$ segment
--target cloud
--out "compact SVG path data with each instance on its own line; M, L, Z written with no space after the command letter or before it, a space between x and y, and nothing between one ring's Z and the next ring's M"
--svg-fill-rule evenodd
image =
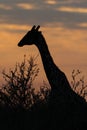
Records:
M27 10L32 10L37 8L34 4L24 3L18 3L17 6L22 9Z
M65 12L78 13L87 13L87 8L83 8L71 7L62 7L64 6L57 8L55 9L59 11Z
M13 24L7 24L3 23L5 24L0 24L0 30L5 31L23 31L27 30L27 26L25 25Z
M87 23L82 23L78 24L79 27L86 28L87 30Z
M0 9L7 10L11 10L13 8L11 6L4 4L0 4Z
M86 18L87 12L87 2L84 0L83 1L79 0L80 1L72 0L53 0L43 0L45 1L40 0L34 1L36 0L24 0L26 1L21 0L17 0L13 1L14 0L9 0L9 2L8 4L11 9L12 7L12 10L8 9L9 10L2 10L0 7L0 23L10 24L25 25L30 25L37 24L35 25L41 24L39 25L43 26L48 24L52 26L56 26L55 22L56 23L58 23L59 27L61 24L61 26L72 29L80 28L84 28L83 27L78 25L87 22L87 16ZM7 5L3 3L6 3L6 0L1 0L3 4L7 6ZM13 29L16 30L16 29L17 28ZM9 28L11 28L10 26Z
M57 1L55 0L45 0L45 3L48 4L53 5L57 3Z

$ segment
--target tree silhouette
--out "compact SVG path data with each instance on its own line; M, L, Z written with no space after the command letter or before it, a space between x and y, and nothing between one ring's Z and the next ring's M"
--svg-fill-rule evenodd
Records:
M50 90L48 87L47 83L44 81L42 85L38 87L40 87L41 88L37 91L35 90L34 81L38 75L39 71L38 65L36 62L34 57L30 57L28 60L24 54L24 58L22 62L20 63L16 63L16 64L13 69L9 69L9 72L6 72L4 69L2 73L5 81L5 82L0 90L0 120L1 124L5 123L4 127L2 124L3 129L19 129L19 130L23 128L23 127L26 129L32 129L32 130L44 127L43 125L43 121L47 123L48 118L47 113L48 115L47 106L47 102ZM36 125L32 125L32 121L34 124ZM38 123L39 122L41 123Z
M33 87L33 83L37 76L38 76L39 70L38 65L35 61L34 57L30 57L29 59L26 59L26 55L24 55L24 58L22 62L20 63L16 63L16 66L15 64L14 69L9 69L9 71L7 74L5 70L3 70L2 75L3 73L3 77L5 81L5 82L0 91L0 101L1 105L10 107L12 109L30 109L34 104L34 108L36 106L39 106L45 103L47 103L48 96L50 91L49 86L44 80L43 84L40 86L40 90L38 91L35 90L35 87Z
M32 104L34 104L38 98L39 98L35 92L35 88L33 88L33 82L37 76L39 72L39 69L37 65L34 61L34 58L32 57L31 56L29 60L27 60L25 54L24 56L24 60L20 63L16 63L16 64L13 70L11 69L10 68L9 73L6 73L4 69L3 72L3 77L5 80L6 81L2 88L2 93L3 91L2 96L3 94L4 93L7 98L8 96L9 101L5 100L5 102L7 101L9 106L13 108L15 107L19 107L26 108L26 109L32 106Z
M81 72L78 68L77 70L73 70L72 73L72 78L71 85L73 90L81 96L87 100L87 85L85 81L85 77L80 75L83 74Z

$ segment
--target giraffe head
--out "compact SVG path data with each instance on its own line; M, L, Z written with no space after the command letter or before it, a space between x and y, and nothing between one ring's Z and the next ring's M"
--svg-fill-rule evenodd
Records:
M39 37L39 36L41 33L42 32L38 31L40 27L39 24L36 28L35 24L30 31L22 38L18 44L19 47L21 47L25 45L31 45L36 43Z

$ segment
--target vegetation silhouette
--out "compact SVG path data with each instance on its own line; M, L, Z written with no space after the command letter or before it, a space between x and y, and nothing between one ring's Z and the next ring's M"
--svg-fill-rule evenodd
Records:
M11 130L18 129L33 129L31 130L38 129L42 129L43 119L44 121L46 120L44 115L45 115L49 114L44 112L47 112L47 102L50 90L45 82L40 86L40 90L39 91L35 91L35 88L33 87L33 83L37 76L38 76L39 70L38 66L35 62L35 58L34 57L30 57L27 61L25 54L24 56L24 60L20 63L16 63L14 69L10 69L8 73L7 74L5 70L3 70L3 78L4 78L6 82L3 85L0 91L0 120L3 129L13 129ZM3 125L4 124L6 125Z
M87 83L85 82L85 78L82 74L82 73L78 68L77 70L73 70L72 73L71 78L72 76L71 86L73 90L81 96L87 101Z

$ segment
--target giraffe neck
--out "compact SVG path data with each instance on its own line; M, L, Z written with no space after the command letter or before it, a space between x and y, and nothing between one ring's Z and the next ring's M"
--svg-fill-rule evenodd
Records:
M61 83L59 82L61 78L61 73L62 73L58 67L56 66L50 53L48 47L44 38L45 37L41 37L41 38L37 44L38 45L36 45L39 50L43 64L46 75L52 89L53 89L57 87L57 89L59 85L60 86L59 84Z

